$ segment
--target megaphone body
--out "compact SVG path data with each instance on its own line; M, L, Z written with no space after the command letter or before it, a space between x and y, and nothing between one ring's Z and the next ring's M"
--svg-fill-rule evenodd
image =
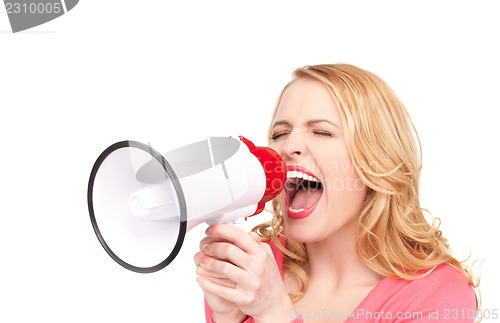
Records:
M127 269L144 273L157 271L168 265L179 252L186 232L200 223L230 223L240 218L258 214L263 210L266 202L278 195L283 188L286 178L285 164L276 152L266 147L257 147L245 138L210 137L205 140L185 146L161 155L149 146L135 141L124 141L113 144L102 153L94 164L89 181L88 194L89 212L94 230L103 247L114 260Z

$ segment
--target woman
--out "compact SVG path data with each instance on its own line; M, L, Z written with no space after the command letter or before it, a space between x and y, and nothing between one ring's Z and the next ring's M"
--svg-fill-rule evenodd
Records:
M418 137L408 113L391 89L376 75L352 65L338 64L309 66L295 70L293 79L282 91L273 115L269 132L270 146L278 152L287 164L287 183L285 189L273 202L274 217L270 222L261 224L249 234L229 225L220 224L209 227L194 260L197 266L197 281L205 293L207 322L290 322L411 321L426 322L455 321L470 322L474 320L477 303L473 288L475 284L471 272L453 256L436 222L428 223L419 202L419 181L421 165Z

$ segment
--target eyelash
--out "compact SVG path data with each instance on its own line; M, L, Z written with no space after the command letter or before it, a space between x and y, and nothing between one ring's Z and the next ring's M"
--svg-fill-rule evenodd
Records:
M331 137L335 136L331 133L326 131L313 130L312 133L318 136L323 137ZM285 135L289 134L289 132L287 131L284 131L273 134L272 133L271 140L276 140Z
M313 131L313 133L319 136L326 137L333 137L333 134L329 133L331 132L323 131Z
M276 140L282 136L286 134L287 133L281 132L276 133L272 134L271 139L272 140Z

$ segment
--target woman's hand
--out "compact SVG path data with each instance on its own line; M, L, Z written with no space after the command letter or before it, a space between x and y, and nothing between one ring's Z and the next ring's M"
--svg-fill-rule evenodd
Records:
M244 314L252 316L256 322L288 322L293 311L293 305L286 290L270 248L268 244L260 242L259 237L254 233L247 233L236 227L224 224L217 224L209 227L206 232L207 236L200 243L201 251L195 255L195 262L197 266L198 282L205 293L207 302L216 315L244 318Z
M222 298L203 289L205 300L213 312L213 315L217 322L242 322L247 319L247 315L240 311L236 304ZM197 267L196 271L197 275L197 280L201 287L203 287L201 281L208 280L215 284L232 288L235 286L235 283L219 273L205 269L204 264L208 261L208 257L204 252L208 248L209 244L217 241L220 242L223 240L219 240L209 237L205 237L200 243L200 251L195 255L194 260ZM255 239L255 237L260 244L260 237L254 233L250 233Z

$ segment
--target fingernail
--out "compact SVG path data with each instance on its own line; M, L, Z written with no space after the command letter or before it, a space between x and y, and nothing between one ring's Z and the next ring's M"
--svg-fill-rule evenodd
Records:
M210 247L210 244L205 244L207 245L204 245L202 249L205 254L209 249Z

